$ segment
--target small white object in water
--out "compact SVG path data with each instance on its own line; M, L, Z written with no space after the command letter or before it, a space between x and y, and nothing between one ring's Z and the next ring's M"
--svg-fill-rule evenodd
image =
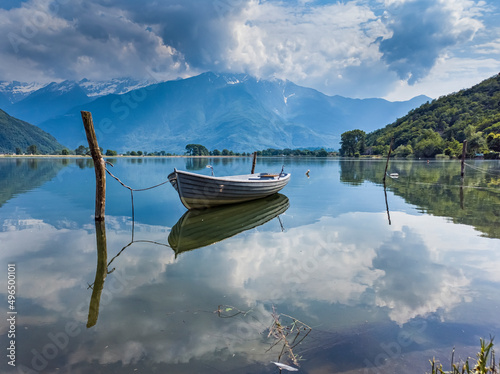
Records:
M280 368L280 370L283 369L290 371L298 371L298 369L285 364L284 364L277 362L271 362Z

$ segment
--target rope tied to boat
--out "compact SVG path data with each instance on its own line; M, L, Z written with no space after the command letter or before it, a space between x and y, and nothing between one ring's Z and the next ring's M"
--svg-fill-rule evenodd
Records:
M122 186L130 190L131 194L132 212L132 217L133 227L134 225L134 201L133 192L136 191L144 191L156 188L161 186L169 182L168 178L167 180L153 186L148 187L139 189L135 189L127 185L112 173L110 172L108 168L105 167L105 171L113 178L119 182ZM105 160L105 164L109 164L113 167L115 166L110 162Z
M164 181L156 185L144 188L139 189L135 189L129 186L124 183L117 177L111 173L108 169L109 168L105 168L106 172L113 178L118 181L121 185L128 189L132 191L143 191L153 189L160 186L165 184L169 182L169 180ZM105 163L111 165L113 168L114 166L114 165L108 161L105 161Z
M282 175L285 175L284 170L284 165L283 163L282 168L279 174L278 179L279 180Z

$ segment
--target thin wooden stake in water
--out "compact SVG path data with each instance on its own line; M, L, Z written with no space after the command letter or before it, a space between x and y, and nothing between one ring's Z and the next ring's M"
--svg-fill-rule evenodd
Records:
M461 175L460 194L460 204L462 211L464 208L464 193L463 188L465 172L465 160L467 145L467 140L464 140L463 145L462 155L461 162Z
M105 220L105 208L106 186L106 181L105 162L101 154L96 137L91 113L86 111L81 111L82 118L87 138L92 158L94 162L94 166L96 178L96 193L95 216L95 220Z
M253 161L252 165L251 174L254 174L255 170L256 163L257 153L258 152L254 152L253 155Z
M393 145L394 140L394 136L391 140L390 146L387 158L383 180L385 186L385 183L387 172L389 161Z
M461 173L462 183L463 181L463 180L465 172L465 160L467 145L467 140L464 140L463 145L462 155L461 164Z

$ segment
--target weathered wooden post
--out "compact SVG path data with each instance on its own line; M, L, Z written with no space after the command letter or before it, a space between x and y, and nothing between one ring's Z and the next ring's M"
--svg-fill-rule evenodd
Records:
M387 172L389 161L392 149L394 140L394 136L393 138L392 136L390 146L388 154L385 168L383 180L384 184L385 187L385 183Z
M255 170L256 163L257 153L258 152L254 152L253 155L253 160L252 165L251 174L254 174Z
M465 161L467 145L467 140L464 140L463 145L462 155L461 164L461 175L462 183L464 178L465 172Z
M105 209L106 187L106 181L105 162L101 154L96 137L91 113L86 111L81 111L81 114L88 142L91 154L94 164L96 179L96 191L95 214L95 221L105 220Z
M464 208L464 193L463 188L465 172L465 161L467 145L467 140L464 140L463 145L462 155L461 162L461 175L460 194L460 204L462 211Z

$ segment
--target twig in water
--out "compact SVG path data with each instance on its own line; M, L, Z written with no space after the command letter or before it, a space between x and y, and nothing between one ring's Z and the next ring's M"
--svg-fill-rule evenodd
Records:
M283 347L277 361L281 361L282 354L286 352L288 357L296 366L300 366L298 362L298 357L293 353L293 349L305 339L312 329L311 327L295 318L285 314L278 315L273 305L273 314L272 312L273 322L269 329L268 339L271 336L278 340L268 349L268 351L281 342L283 342ZM293 322L289 325L283 325L280 321L281 315L291 319ZM291 334L293 336L293 340L288 338ZM303 331L307 331L305 334L301 335Z

